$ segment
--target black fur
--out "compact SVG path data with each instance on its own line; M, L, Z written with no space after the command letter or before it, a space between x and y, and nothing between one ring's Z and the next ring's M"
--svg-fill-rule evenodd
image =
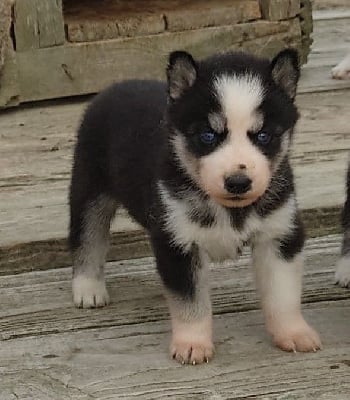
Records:
M176 294L181 294L184 300L192 300L195 295L196 279L196 270L201 267L198 248L195 244L192 245L190 251L186 252L176 246L172 245L171 237L163 231L154 229L151 234L151 237L154 253L157 260L157 269L161 276L166 287Z
M166 104L166 84L153 81L130 81L114 85L95 97L86 112L78 133L78 138L75 152L70 195L71 220L70 225L70 245L73 250L79 246L83 215L89 204L101 195L107 195L126 205L129 212L141 225L149 228L153 213L153 207L157 210L157 200L154 187L158 178L160 167L165 150L167 141L166 135L162 130L161 122L164 115ZM155 214L160 214L158 209Z
M296 214L295 217L293 230L287 235L280 239L279 246L280 254L284 259L288 261L292 260L295 255L300 253L303 247L305 239L303 225L299 214Z

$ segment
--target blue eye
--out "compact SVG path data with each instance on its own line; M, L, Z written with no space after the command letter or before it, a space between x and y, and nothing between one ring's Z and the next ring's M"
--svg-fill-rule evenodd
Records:
M217 140L217 135L215 132L209 131L205 131L207 132L202 132L200 135L200 139L202 142L203 143L209 145L215 144Z
M265 131L260 131L256 136L256 138L257 142L263 145L266 145L270 142L271 138L271 134Z

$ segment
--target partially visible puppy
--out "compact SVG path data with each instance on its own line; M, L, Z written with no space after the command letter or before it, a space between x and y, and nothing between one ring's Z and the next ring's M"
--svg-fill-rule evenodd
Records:
M347 189L346 200L343 212L343 225L344 233L343 240L341 257L337 265L335 277L337 284L344 287L350 287L350 162L349 164L347 178Z
M350 79L350 52L347 56L332 69L332 77L335 79Z

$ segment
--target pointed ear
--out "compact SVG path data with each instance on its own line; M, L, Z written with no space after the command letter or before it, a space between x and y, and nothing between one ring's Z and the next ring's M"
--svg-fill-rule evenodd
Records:
M297 86L298 81L300 76L299 57L297 51L293 49L286 49L277 54L277 56L272 60L271 65L271 71L272 77L275 83L283 89L288 94L290 98L294 99L296 94Z
M175 51L170 54L169 59L167 70L168 92L170 99L175 100L179 98L185 91L193 85L196 79L197 75L197 65L193 58L189 53L182 51Z

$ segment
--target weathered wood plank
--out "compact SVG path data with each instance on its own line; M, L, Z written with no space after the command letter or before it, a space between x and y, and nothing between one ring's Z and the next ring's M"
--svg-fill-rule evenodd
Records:
M1 246L10 245L22 242L62 238L66 236L68 215L67 205L67 191L70 172L75 131L87 102L76 101L68 104L57 103L49 106L29 107L2 113L0 120L1 141L0 158L2 165L0 172L0 229L3 233L0 237ZM303 209L310 209L340 206L344 198L344 178L350 144L350 107L347 90L321 93L298 95L297 100L301 115L294 144L293 161L295 168L299 202ZM138 228L123 214L119 214L112 229L119 231ZM42 248L47 250L47 244Z
M307 318L319 331L323 340L324 349L316 354L288 354L273 348L263 328L261 311L254 311L258 307L248 259L245 255L237 264L216 265L212 270L216 356L210 364L195 368L181 366L169 359L167 351L170 330L165 301L151 258L110 264L106 270L113 303L109 308L98 310L77 310L72 307L70 296L70 273L68 269L3 277L0 283L0 329L1 333L0 362L2 399L25 398L29 393L33 398L49 400L97 398L102 400L124 398L160 399L181 397L194 399L260 398L275 400L294 398L301 399L345 400L350 387L349 375L350 323L347 316L350 311L350 291L333 286L333 266L339 250L340 236L332 236L309 241L307 248L307 264L304 288L304 304L304 312Z
M16 245L0 247L0 276L25 272L44 270L55 268L60 268L71 265L72 259L67 247L67 242L65 238L58 239L50 238L46 240L38 240L20 243ZM130 220L131 219L127 219L123 230L112 233L110 240L110 248L107 259L110 260L119 260L144 257L152 255L151 246L148 239L148 235L135 224L134 226ZM312 224L317 226L314 233L314 237L321 229L325 232L330 233L338 232L334 227L338 224L333 224L329 221L338 222L339 216L339 209L335 213L320 213L323 218L322 223L317 219L317 224ZM118 220L126 219L124 214L117 216ZM51 232L46 231L45 235L50 236ZM312 218L317 218L313 213ZM326 224L323 222L327 218ZM119 229L122 227L118 224ZM323 228L322 224L326 225Z
M1 400L16 400L20 399L37 400L88 400L93 398L90 395L77 388L70 387L63 381L56 379L49 374L45 373L47 368L42 367L38 370L24 370L22 369L18 372L2 372L0 387Z
M332 20L332 21L345 18L350 18L349 0L337 0L331 1L333 0L314 0L314 6L313 17L316 21L325 20ZM332 8L330 3L332 3L337 8ZM320 9L321 3L329 3L322 5Z
M281 20L293 17L297 15L300 11L300 0L260 0L260 4L262 15L264 19L273 20Z
M134 260L126 260L107 264L106 271L107 281L112 303L109 307L99 310L78 310L73 307L71 299L71 268L26 273L15 275L2 276L0 283L0 337L4 340L25 336L81 330L101 327L116 326L159 320L168 319L167 307L162 294L162 287L154 263L153 257ZM211 274L213 307L214 313L219 314L259 309L250 263L250 257L247 253L236 262L229 262L213 265ZM306 303L350 298L350 291L334 285L334 266L339 254L341 238L338 234L309 240L306 249L306 260L303 301Z
M114 81L140 77L144 79L151 78L164 79L164 67L169 52L180 48L191 52L198 57L203 57L218 51L228 50L241 47L249 41L261 38L264 43L270 45L265 47L266 52L282 48L292 41L296 44L301 40L296 22L292 21L277 22L263 21L211 28L197 29L193 31L186 31L139 37L118 39L107 41L68 45L61 48L49 48L23 52L18 52L18 63L21 94L21 100L27 101L89 93L98 91ZM276 45L270 50L275 39ZM80 67L83 61L85 70Z
M323 52L333 51L336 49L340 50L345 51L349 49L349 43L348 39L350 32L350 23L349 25L350 16L348 17L344 17L340 19L335 20L319 20L315 21L314 28L314 35L313 33L314 41L312 50L312 54L317 54Z
M322 334L324 349L314 354L296 354L286 353L272 347L264 331L260 313L253 311L245 313L219 315L214 318L215 329L216 356L208 365L184 367L169 359L167 352L167 345L169 337L169 325L163 321L158 321L45 336L30 337L2 342L0 349L0 368L3 372L0 384L0 392L7 394L1 400L12 400L16 398L34 398L38 400L92 399L107 400L139 398L152 400L170 398L205 400L242 399L280 400L285 399L312 400L347 400L350 389L349 372L349 354L350 350L348 316L350 309L350 301L344 301L319 303L308 306L305 311L306 316Z
M301 39L300 27L296 19L291 22L272 22L264 21L214 28L197 29L195 32L191 31L179 32L133 38L118 39L109 41L67 46L63 49L57 48L34 50L30 52L19 53L19 70L21 94L22 101L37 100L49 97L57 97L98 91L114 81L142 76L144 78L163 78L167 52L182 47L201 57L218 50L227 50L240 48L260 54L272 55L288 44L300 47ZM306 92L336 89L349 87L349 81L339 81L331 79L330 67L336 64L342 56L341 51L347 51L346 34L350 30L348 20L344 18L338 20L335 26L329 20L317 22L315 26L315 37L324 39L316 39L313 50L316 60L334 50L335 40L337 44L337 57L323 65L310 63L311 70L305 73L300 85L300 91ZM86 73L81 74L81 58L88 67ZM116 58L124 62L118 62L118 68L114 67ZM38 82L34 87L30 82ZM95 76L100 77L97 84ZM309 59L313 60L313 54Z
M3 48L4 54L4 63L1 67L0 76L0 109L3 107L10 107L19 104L20 100L20 91L19 84L17 63L16 56L11 44L8 43L4 49Z
M350 80L337 80L331 78L331 66L327 65L325 66L305 68L302 75L299 86L299 93L325 92L334 90L349 89L350 87ZM343 59L341 57L339 60Z
M50 238L46 240L42 240L28 241L27 236L23 242L16 245L4 246L0 247L0 275L8 275L56 268L60 268L71 265L72 260L67 247L66 239L58 239ZM114 227L114 231L111 235L110 242L110 248L106 260L111 261L152 256L152 249L146 232L142 230L121 212L116 218L118 222ZM340 222L341 211L339 207L334 208L303 210L303 219L308 237L313 238L322 235L339 233L341 231ZM46 231L44 235L49 236L54 233ZM124 227L119 223L124 220L125 222ZM16 234L21 235L21 231ZM17 236L17 239L23 236Z
M183 2L177 1L177 6L165 11L165 16L167 23L167 29L170 31L179 31L214 26L230 25L260 19L261 15L259 1L253 0L215 0L213 1L201 1Z
M69 41L74 42L92 41L116 38L120 36L141 36L160 33L166 31L179 31L214 26L230 25L259 19L261 15L258 0L213 0L209 2L204 0L188 1L171 0L165 1L151 0L146 2L141 0L131 2L118 2L111 0L105 0L101 2L96 2L92 5L85 1L67 2L64 9L65 21Z
M14 24L14 29L16 41L16 51L22 51L43 48L64 44L65 38L62 5L62 0L49 1L45 0L16 0L14 7L14 13L15 17Z

